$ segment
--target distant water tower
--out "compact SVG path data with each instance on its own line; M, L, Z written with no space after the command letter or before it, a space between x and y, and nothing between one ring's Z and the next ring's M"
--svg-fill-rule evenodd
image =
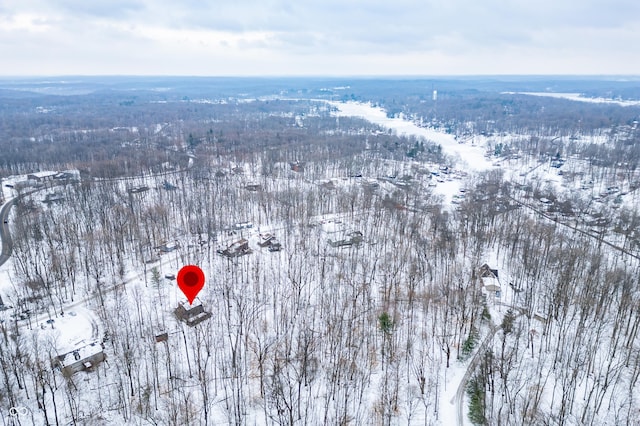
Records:
M435 101L437 101L437 90L433 90L432 96L432 100Z

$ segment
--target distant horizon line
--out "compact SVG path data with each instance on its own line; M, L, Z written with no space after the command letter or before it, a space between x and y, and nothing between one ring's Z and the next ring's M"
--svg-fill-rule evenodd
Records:
M0 80L23 80L46 79L89 78L183 78L204 79L208 78L231 79L296 79L311 78L334 79L436 79L449 78L456 79L489 78L575 78L597 79L608 78L640 80L640 74L570 74L565 74L381 74L377 75L357 74L332 75L312 74L294 74L288 75L284 74L262 75L199 75L177 74L58 74L0 75Z

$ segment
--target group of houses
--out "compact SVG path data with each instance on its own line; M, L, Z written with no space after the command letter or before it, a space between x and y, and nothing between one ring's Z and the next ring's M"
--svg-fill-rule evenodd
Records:
M253 228L253 222L239 222L231 227L225 228L229 237L240 233L241 238L230 243L226 247L222 247L217 250L218 254L231 258L239 257L253 252L249 245L249 239L243 237L243 231L248 230ZM282 247L281 243L277 240L276 236L270 233L258 233L258 247L265 248L272 252L280 251Z
M104 343L93 340L88 343L77 347L72 350L56 356L52 361L52 367L60 370L65 377L69 377L78 372L85 371L93 371L97 365L106 360ZM196 298L191 305L187 300L180 301L174 312L174 314L178 320L192 327L212 317L212 312L206 311L200 299ZM155 336L156 342L163 342L168 340L168 332L162 332Z
M77 181L79 180L79 175L77 171L46 171L42 172L35 172L26 175L26 179L23 177L17 180L10 181L3 186L17 190L22 190L28 188L39 188L50 185L62 184Z

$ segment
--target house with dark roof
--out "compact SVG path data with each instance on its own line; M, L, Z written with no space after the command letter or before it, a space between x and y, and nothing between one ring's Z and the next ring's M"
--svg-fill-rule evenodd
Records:
M227 248L217 250L218 253L225 256L230 258L234 257L238 257L247 254L251 253L251 249L249 248L248 241L244 238L230 244Z
M501 290L501 288L498 277L498 270L490 268L488 264L484 264L480 267L479 272L480 280L483 287L487 292L495 292L496 297L499 297Z
M91 371L98 364L106 359L104 352L103 353L104 348L103 344L94 341L86 345L75 349L67 353L57 356L53 361L53 365L61 370L64 375L68 377L79 371Z
M208 319L212 316L212 313L205 311L203 306L200 300L197 297L191 305L186 299L180 302L174 312L177 319L192 327Z

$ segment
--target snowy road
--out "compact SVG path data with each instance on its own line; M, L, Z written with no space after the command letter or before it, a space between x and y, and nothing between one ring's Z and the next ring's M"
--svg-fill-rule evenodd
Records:
M631 257L640 260L640 256L603 238L603 237L587 231L571 224L564 222L553 217L531 204L522 201L512 197L509 197L510 199L540 216L550 221L586 236L595 239L600 244L604 244L623 254Z
M8 224L7 225L9 213L12 207L15 203L17 199L15 198L6 202L0 209L0 238L2 245L2 251L0 255L0 267L10 258L12 251L13 246ZM1 298L0 303L1 305Z
M0 254L0 267L9 260L13 249L13 245L7 222L9 214L11 208L15 203L16 199L15 198L6 202L0 209L0 238L2 246L2 251ZM4 302L0 294L0 307L4 306Z

